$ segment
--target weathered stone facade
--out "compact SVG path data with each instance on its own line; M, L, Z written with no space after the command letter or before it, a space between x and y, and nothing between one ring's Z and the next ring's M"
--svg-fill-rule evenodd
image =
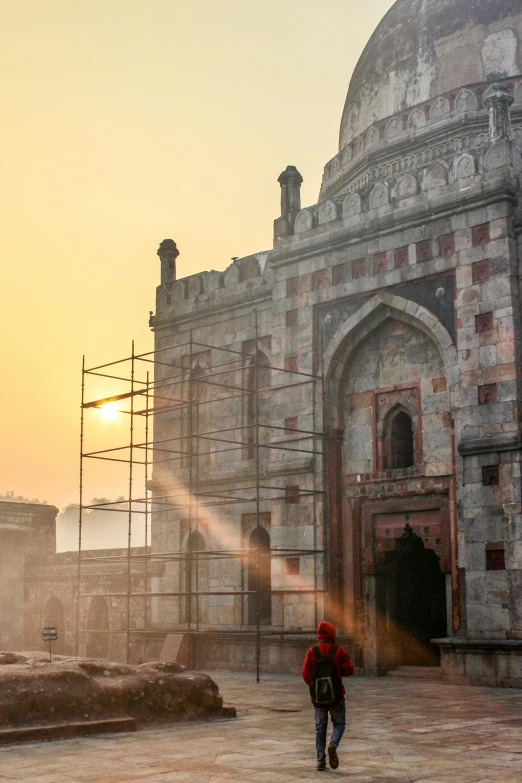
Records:
M163 270L153 325L157 350L173 345L172 362L182 364L188 329L194 342L209 346L197 361L198 373L210 373L224 347L240 351L254 338L254 308L262 352L271 368L286 367L308 373L325 372L325 397L313 422L311 402L293 390L277 391L276 370L267 371L273 397L262 415L270 425L301 430L319 427L325 432L327 501L324 528L300 505L294 519L280 499L261 509L272 547L313 547L326 529L328 612L351 641L356 662L363 672L380 672L402 663L425 662L437 653L427 637L441 636L445 677L454 681L522 683L521 593L520 364L519 209L522 127L522 14L517 2L484 0L477 2L398 0L377 29L355 70L343 115L339 152L326 166L318 204L300 209L301 174L292 166L280 175L282 214L275 222L274 249L236 261L223 272L211 271L179 280ZM200 627L215 631L249 628L241 598L207 597ZM281 631L314 628L311 598L273 595L271 626ZM293 455L289 461L269 450L263 470L283 486L311 487L319 467ZM236 487L247 486L252 464L241 450L222 457L209 451L204 485L234 480ZM233 546L245 546L242 516L232 510L201 527L205 549L225 548L215 530L226 524ZM170 538L172 548L185 548L182 517L173 512L155 515L152 551ZM208 585L241 588L240 563L225 567L219 562L209 564ZM205 429L240 427L244 410L236 400L214 418L206 412ZM154 491L186 478L183 466L163 463L154 473ZM183 416L156 420L156 439L182 436ZM221 638L208 656L227 660L227 641ZM272 565L273 584L290 584L275 558ZM171 603L169 623L182 622L181 601ZM162 585L180 583L180 570L172 566ZM495 661L509 657L509 678ZM480 656L467 649L481 639ZM305 565L299 584L310 585Z

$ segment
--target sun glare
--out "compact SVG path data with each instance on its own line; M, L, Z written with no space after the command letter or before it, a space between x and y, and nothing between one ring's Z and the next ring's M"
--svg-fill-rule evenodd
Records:
M119 413L117 403L115 402L107 402L100 407L99 410L103 419L106 421L113 421L117 418Z

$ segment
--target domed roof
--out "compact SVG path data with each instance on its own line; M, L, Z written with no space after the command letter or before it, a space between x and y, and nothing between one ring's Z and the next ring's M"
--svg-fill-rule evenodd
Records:
M362 53L352 76L342 117L339 149L343 148L372 124L422 102L463 86L516 76L522 72L522 0L397 0L379 24Z

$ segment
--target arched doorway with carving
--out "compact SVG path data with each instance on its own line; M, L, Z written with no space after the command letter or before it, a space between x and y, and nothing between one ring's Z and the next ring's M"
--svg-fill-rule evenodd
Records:
M451 578L452 558L450 500L454 478L452 457L451 396L446 369L457 357L446 330L430 315L421 312L424 322L408 314L405 300L386 294L375 296L341 327L325 352L326 384L325 430L330 435L328 461L330 532L330 588L332 616L354 639L357 662L367 673L379 674L402 664L418 665L437 664L430 639L451 632L452 604ZM413 532L403 539L408 524Z
M440 648L430 640L446 636L447 630L445 576L441 569L441 561L434 549L427 547L422 537L406 522L402 535L394 539L393 548L384 554L380 570L380 583L376 594L377 612L382 624L387 624L378 640L379 663L383 671L400 665L419 666L435 666L440 664Z

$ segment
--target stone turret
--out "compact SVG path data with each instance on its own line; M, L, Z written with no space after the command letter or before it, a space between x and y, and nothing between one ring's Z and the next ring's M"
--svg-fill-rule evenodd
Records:
M293 223L301 208L301 203L300 190L303 179L300 173L295 166L290 165L278 176L278 181L281 187L281 217L274 222L274 238L288 236L293 230Z
M509 93L505 85L496 83L487 91L484 97L484 103L489 112L489 130L491 142L494 142L511 138L510 106L514 103L514 99Z
M176 280L176 260L179 254L176 243L171 239L166 239L161 242L157 252L161 262L161 285L169 289Z

